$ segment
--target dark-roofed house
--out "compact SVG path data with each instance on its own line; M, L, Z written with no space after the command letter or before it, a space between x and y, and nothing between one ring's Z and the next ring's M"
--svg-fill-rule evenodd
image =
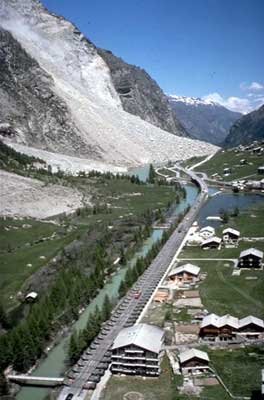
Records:
M34 302L36 301L38 297L38 293L37 292L33 292L33 291L29 293L25 296L25 301L28 302Z
M233 244L237 243L240 236L240 232L238 230L231 228L227 228L223 230L223 242L226 244Z
M160 364L162 356L162 347L164 339L164 331L157 326L146 324L139 324L122 329L117 336L112 347L112 354L111 373L117 373L147 376L158 376L160 373Z
M240 268L258 269L261 268L262 264L263 256L263 252L254 248L250 248L241 252L238 261L237 266Z
M209 340L231 340L239 336L243 336L254 339L259 337L263 335L264 331L264 321L256 317L252 316L248 316L239 320L239 319L235 317L228 314L223 316L219 316L215 314L209 314L203 318L200 327L200 331L199 335L203 338Z
M178 357L180 365L180 368L183 374L188 373L193 373L202 372L206 371L209 367L209 358L207 353L203 351L193 348L180 353Z
M206 239L201 245L201 248L204 249L216 248L218 249L221 243L221 238L214 236L214 237Z
M248 316L239 320L239 328L238 330L240 335L246 336L249 339L256 339L260 337L263 334L264 330L264 321L261 319L257 318L253 316Z
M224 340L232 340L235 336L239 326L239 319L228 314L223 316L219 316L215 314L209 314L203 318L200 328L200 336L206 339L217 340L215 339Z
M187 264L182 265L172 269L169 274L168 276L170 281L172 281L176 283L193 283L198 281L199 279L200 267L197 266L192 264L187 263Z

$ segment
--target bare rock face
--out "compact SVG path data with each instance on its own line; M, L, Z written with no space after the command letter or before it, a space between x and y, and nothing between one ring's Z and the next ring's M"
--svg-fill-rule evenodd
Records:
M109 67L115 88L121 100L124 110L132 114L139 116L144 120L151 123L156 126L167 131L175 134L179 136L189 136L173 112L166 96L158 85L149 75L145 70L127 63L120 58L115 56L110 50L98 49L98 52L105 61Z
M56 143L58 149L63 150L67 155L69 152L69 144L74 133L77 137L78 130L72 120L66 104L61 98L54 93L54 82L51 76L27 53L10 32L0 28L0 96L1 100L0 117L0 134L4 137L13 138L18 142L28 144L37 148L52 149L56 152ZM91 154L92 148L87 147L87 154ZM82 143L76 142L76 150Z

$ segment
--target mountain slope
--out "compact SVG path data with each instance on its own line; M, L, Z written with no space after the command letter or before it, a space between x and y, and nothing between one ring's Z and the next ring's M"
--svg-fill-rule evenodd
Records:
M222 143L229 132L230 128L235 121L241 117L241 113L232 112L219 104L211 101L207 101L197 98L178 96L170 96L168 97L171 107L180 121L190 135L194 138L218 145Z
M255 140L260 140L264 139L264 104L260 108L246 115L241 118L231 127L230 132L226 139L224 143L227 147L234 147L240 144L246 144L251 143Z
M215 148L204 143L170 134L124 111L118 94L114 86L109 68L93 44L82 35L74 25L62 18L49 13L37 0L2 0L0 9L1 41L1 72L0 83L2 110L0 116L2 133L9 136L13 142L70 156L85 158L86 162L93 161L120 166L132 166L152 161L157 162L206 154L214 152Z
M113 82L116 90L121 100L124 110L132 114L140 116L144 120L151 123L156 126L180 136L188 136L186 131L177 119L170 106L169 101L156 82L147 74L145 70L125 62L120 58L117 57L110 51L98 49L98 52L106 62L110 70Z

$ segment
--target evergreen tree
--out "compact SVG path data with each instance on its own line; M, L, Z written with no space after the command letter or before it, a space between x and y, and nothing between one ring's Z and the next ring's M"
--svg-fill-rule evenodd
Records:
M74 331L70 338L69 346L68 351L68 358L71 365L73 365L78 359L79 355L79 351L78 336L76 331Z
M8 384L4 374L1 371L0 374L0 397L3 396L7 395L9 390L8 388Z
M125 252L123 247L121 248L120 259L120 264L125 265L127 261L126 258Z
M152 184L155 182L155 170L152 164L150 164L149 173L148 182Z
M1 326L5 329L7 329L9 327L7 315L6 314L3 306L1 302L0 303L0 326Z
M119 297L121 298L126 294L127 288L123 280L121 280L118 292L119 293Z
M108 295L105 295L104 301L102 307L101 315L102 321L105 321L109 319L111 313L112 307L110 300Z

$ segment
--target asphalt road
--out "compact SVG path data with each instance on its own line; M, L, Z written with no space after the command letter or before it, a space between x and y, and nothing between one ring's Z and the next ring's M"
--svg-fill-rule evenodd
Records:
M104 324L100 332L91 345L85 352L69 374L68 384L59 395L58 400L66 400L69 395L74 395L69 399L76 400L85 399L89 389L94 389L109 366L111 359L111 348L113 342L120 330L135 323L162 277L164 276L177 250L191 226L195 220L199 211L204 204L208 196L208 189L206 183L192 171L188 171L182 168L177 166L178 169L186 173L194 181L200 186L200 193L192 207L167 241L151 264L144 273L137 281L124 298L122 298L111 314L111 318ZM135 293L141 291L140 297L136 298Z

